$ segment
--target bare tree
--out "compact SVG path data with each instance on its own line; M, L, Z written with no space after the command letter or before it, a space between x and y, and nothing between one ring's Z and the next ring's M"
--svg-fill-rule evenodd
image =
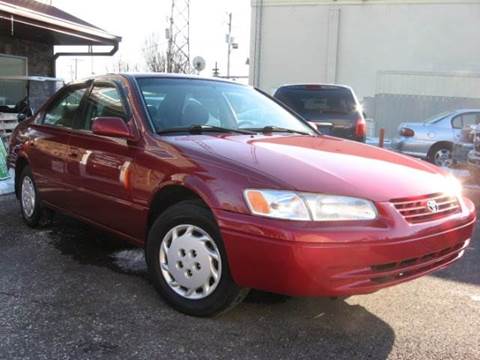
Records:
M148 71L157 72L166 72L166 58L165 51L161 49L160 41L158 34L152 33L145 39L144 46L142 51L147 68Z
M157 72L169 72L167 61L168 54L162 43L158 34L152 32L145 40L144 45L142 50L147 69L148 71ZM188 63L188 59L186 60L185 55L180 48L173 48L171 56L171 67L170 71L174 73L178 73L191 72L190 66L185 66L186 61Z
M119 56L112 62L112 66L107 66L106 70L109 72L119 73L120 72L138 72L139 68L138 64L132 64L125 60L120 56Z

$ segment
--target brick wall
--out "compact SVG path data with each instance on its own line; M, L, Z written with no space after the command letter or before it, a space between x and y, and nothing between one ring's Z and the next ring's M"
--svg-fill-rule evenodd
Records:
M15 38L8 36L0 36L0 54L3 54L28 57L28 75L33 76L54 76L54 70L52 65L53 53L53 46L48 44L26 40Z

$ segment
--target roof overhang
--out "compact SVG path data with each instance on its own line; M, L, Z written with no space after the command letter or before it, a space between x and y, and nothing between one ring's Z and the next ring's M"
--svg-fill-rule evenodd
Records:
M117 47L122 38L114 35L95 27L82 24L59 18L30 9L9 3L0 1L0 33L9 35L28 40L37 41L53 45L66 45L70 46L81 45L112 45Z

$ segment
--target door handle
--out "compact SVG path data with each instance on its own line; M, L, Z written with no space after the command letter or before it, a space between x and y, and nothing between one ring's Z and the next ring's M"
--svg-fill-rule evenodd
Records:
M76 158L78 157L78 153L72 152L71 152L68 154L70 158Z

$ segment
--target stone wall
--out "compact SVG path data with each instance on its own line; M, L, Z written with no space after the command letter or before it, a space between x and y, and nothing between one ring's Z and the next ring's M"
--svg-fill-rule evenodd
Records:
M0 54L28 57L28 75L33 76L54 76L53 62L53 46L48 44L26 40L0 35Z

